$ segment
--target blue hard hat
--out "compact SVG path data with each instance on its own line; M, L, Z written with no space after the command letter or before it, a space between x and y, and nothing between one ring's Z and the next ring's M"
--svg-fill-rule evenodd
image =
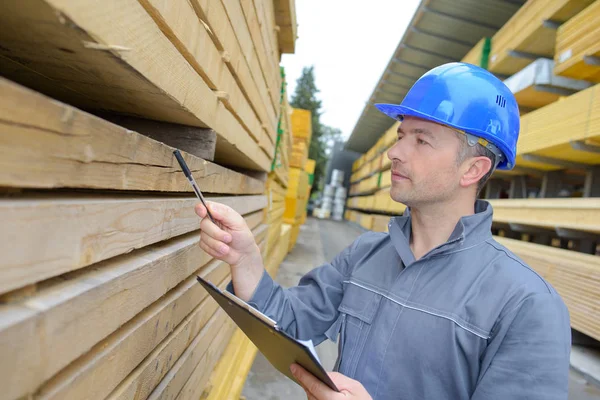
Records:
M497 169L512 169L515 163L516 149L520 126L520 116L517 101L508 87L491 73L484 69L471 64L455 62L435 67L418 79L406 95L400 105L388 104L376 104L377 109L392 118L401 120L406 116L411 116L442 124L466 133L468 137L476 137L478 142L501 157Z

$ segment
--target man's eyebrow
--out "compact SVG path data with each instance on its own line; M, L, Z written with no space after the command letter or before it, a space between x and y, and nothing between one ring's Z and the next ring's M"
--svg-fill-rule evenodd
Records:
M432 138L436 138L435 137L432 132L426 129L420 128L415 128L409 131L412 133L417 134L424 134ZM397 133L402 133L406 134L406 132L402 129L401 125L400 127L398 127Z

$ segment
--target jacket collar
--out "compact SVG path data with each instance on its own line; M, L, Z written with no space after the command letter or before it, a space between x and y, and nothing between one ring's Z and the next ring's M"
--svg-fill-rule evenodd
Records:
M483 242L492 236L491 230L493 211L491 204L483 200L476 200L475 205L475 213L471 215L461 217L447 242L439 246L428 253L423 258L450 252L469 247ZM410 247L411 225L411 217L409 208L407 208L402 216L392 218L389 227L390 238L405 266L412 264L415 260Z

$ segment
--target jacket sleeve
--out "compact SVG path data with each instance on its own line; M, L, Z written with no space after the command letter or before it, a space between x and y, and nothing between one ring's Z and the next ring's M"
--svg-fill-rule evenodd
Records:
M329 263L324 264L312 270L302 277L298 285L290 288L284 288L274 281L265 270L259 283L249 302L249 304L276 321L280 327L290 335L301 340L311 339L316 345L322 342L326 337L325 333L337 318L338 314L338 308L343 296L343 282L350 273L351 266L350 257L360 238L341 252ZM231 282L226 289L233 293L233 287Z
M568 381L571 335L568 310L557 293L544 293L530 296L523 300L520 305L505 315L497 324L483 359L490 357L484 364L489 366L482 373L471 400L521 399L536 400L568 400Z

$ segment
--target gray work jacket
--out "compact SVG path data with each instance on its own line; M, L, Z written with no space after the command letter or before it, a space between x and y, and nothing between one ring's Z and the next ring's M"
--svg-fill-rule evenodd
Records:
M335 367L339 372L361 382L374 399L439 400L567 399L571 336L568 310L557 293L545 280L511 252L494 240L491 233L492 206L484 201L476 201L476 214L461 218L449 240L416 261L409 246L411 227L410 212L390 220L389 233L366 232L332 261L307 273L295 288L283 289L265 272L249 304L275 319L291 336L320 343L327 338L339 342L340 354Z

